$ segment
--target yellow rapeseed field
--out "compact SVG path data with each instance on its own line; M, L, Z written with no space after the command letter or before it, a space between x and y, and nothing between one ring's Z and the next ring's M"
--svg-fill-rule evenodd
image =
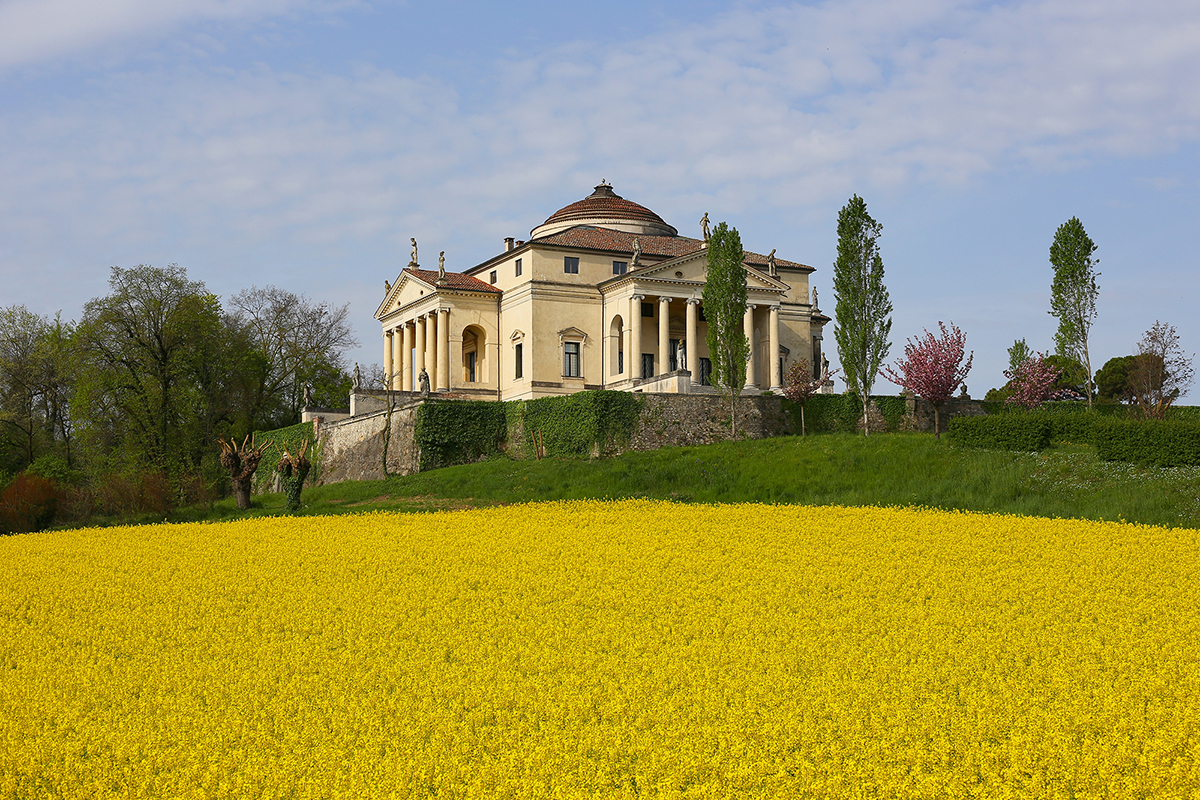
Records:
M82 530L0 539L0 797L980 797L1199 797L1200 786L1200 531L920 510L746 505L702 506L627 501L552 503L426 515L375 514Z

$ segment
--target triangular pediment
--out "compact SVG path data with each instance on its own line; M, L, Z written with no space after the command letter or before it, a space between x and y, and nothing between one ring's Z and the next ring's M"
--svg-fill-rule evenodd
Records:
M397 309L402 308L432 294L436 293L436 287L418 277L408 270L403 270L395 283L389 286L384 300L375 313L375 318L380 320Z
M707 251L697 251L628 273L628 275L637 280L663 281L684 283L705 284L707 274ZM755 268L744 266L747 277L747 288L781 291L786 291L789 286Z

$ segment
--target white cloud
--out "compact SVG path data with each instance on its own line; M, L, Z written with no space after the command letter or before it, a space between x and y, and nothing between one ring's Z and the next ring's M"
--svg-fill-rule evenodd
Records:
M345 4L322 0L102 0L7 0L0 4L0 68L30 64L83 51L114 42L123 42L146 36L157 36L196 22L215 21L253 20L300 10L309 10Z

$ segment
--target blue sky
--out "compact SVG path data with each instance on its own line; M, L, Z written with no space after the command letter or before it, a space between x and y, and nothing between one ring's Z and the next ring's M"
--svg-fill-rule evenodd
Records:
M336 304L349 303L363 364L380 361L379 328L372 318L383 288L407 261L410 235L427 254L446 249L448 269L465 269L499 252L504 236L522 237L557 209L590 193L601 178L691 236L702 213L737 227L747 248L811 264L824 309L831 310L836 212L856 192L883 226L881 250L894 309L892 362L908 338L950 320L965 330L976 364L967 382L974 396L1003 383L1007 348L1021 336L1035 349L1052 350L1048 250L1057 226L1077 215L1099 247L1099 313L1091 336L1094 367L1127 352L1157 319L1175 325L1188 354L1199 350L1200 8L1195 2L874 0L820 3L609 2L439 3L327 0L0 0L0 301L76 320L86 299L106 293L109 266L178 263L220 296L270 283Z

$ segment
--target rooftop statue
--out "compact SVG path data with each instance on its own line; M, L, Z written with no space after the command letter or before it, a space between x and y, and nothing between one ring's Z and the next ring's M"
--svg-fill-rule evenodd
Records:
M639 240L636 236L633 240L632 249L632 259L631 257L630 267L636 267L640 265L640 257L642 253L642 249Z
M418 257L418 250L416 238L409 238L412 244L411 255L411 259L409 263L409 266L414 268L419 266Z
M440 281L445 280L446 275L445 270L445 251L440 251L439 257L438 280Z
M773 248L767 257L767 265L769 274L773 277L778 277L778 268L775 256L776 249Z
M708 213L706 211L700 221L702 232L703 241L708 242L710 238L710 225Z

